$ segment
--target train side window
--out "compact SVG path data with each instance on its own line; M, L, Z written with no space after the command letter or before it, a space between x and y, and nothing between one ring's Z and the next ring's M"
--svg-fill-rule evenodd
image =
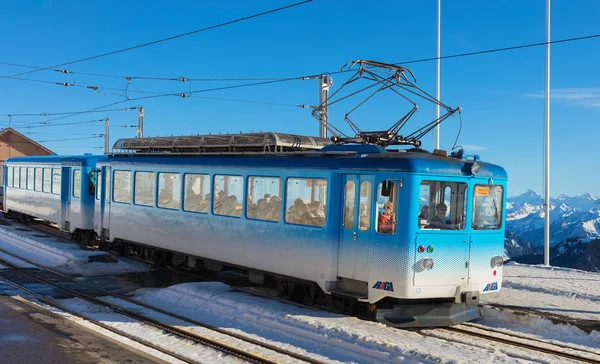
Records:
M370 227L370 217L371 195L371 181L363 181L360 186L360 204L359 227L360 231L368 231Z
M473 211L472 228L475 230L499 230L502 226L503 204L503 187L499 185L475 185L474 189L473 204Z
M321 227L325 225L326 213L327 181L324 179L312 179L290 178L287 180L286 201L286 211L285 218L287 223Z
M377 232L381 234L396 234L397 220L398 194L398 181L384 180L378 184L377 197L377 206L379 215L377 221Z
M52 194L60 195L61 193L61 172L60 168L53 168L52 171L52 185L51 190Z
M181 179L180 174L176 173L163 173L159 172L158 177L158 206L162 208L173 209L179 210L181 201Z
M35 181L34 186L34 190L37 191L41 191L42 189L42 184L43 180L42 173L42 168L40 167L36 167L34 173L35 174L34 181Z
M241 217L242 215L242 203L244 194L243 191L243 178L240 176L215 175L214 180L214 192L213 213L221 215Z
M355 181L346 181L344 192L344 203L345 201L344 210L344 229L348 230L353 228L355 213Z
M95 194L95 196L96 200L100 200L101 194L102 176L102 172L99 168L96 172Z
M113 181L114 179L113 188L113 201L117 202L126 203L131 203L131 171L115 171Z
M196 212L208 213L209 209L211 193L210 190L210 177L206 174L185 174L184 183L184 189L185 193L184 198L184 210Z
M48 193L52 192L51 191L52 179L51 169L49 168L43 168L43 180L42 191Z
M33 190L34 189L34 185L35 173L34 175L35 169L32 167L27 167L27 187L25 187L29 190Z
M13 187L18 188L20 187L20 168L18 167L14 167L14 174Z
M247 218L269 221L280 221L282 198L281 178L275 177L254 177L252 176L248 178L248 193L246 213Z
M154 206L154 198L155 172L135 172L135 186L134 203L138 205L150 206Z
M7 169L6 184L8 187L12 187L13 185L13 168L15 167L8 167Z
M81 194L81 170L77 169L73 171L72 194L73 197L79 198Z
M421 182L420 189L419 202L418 225L420 229L462 230L465 228L464 223L466 215L466 196L467 184L459 182L439 181L428 180Z
M25 189L26 188L27 172L27 168L25 167L20 167L20 181L19 186L21 189Z

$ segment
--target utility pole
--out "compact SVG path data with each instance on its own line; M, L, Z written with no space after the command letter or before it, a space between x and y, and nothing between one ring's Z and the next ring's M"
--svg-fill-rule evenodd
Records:
M104 154L107 155L108 155L109 151L109 118L105 118L105 125L104 144Z
M550 0L546 0L546 84L545 107L545 149L544 178L545 191L544 196L544 210L545 214L544 225L544 265L549 266L550 264L550 181Z
M438 0L437 17L437 57L436 80L436 98L439 102L440 98L440 44L441 32L440 28L441 24L441 0ZM438 123L435 129L435 149L440 149L440 127ZM440 108L439 104L436 107L436 120L439 120L440 114Z
M328 103L327 105L329 89L332 85L333 82L331 77L327 75L319 75L319 106L318 110L319 122L319 137L327 138L328 112Z
M144 111L142 106L138 106L138 122L137 137L139 138L143 138L144 133L143 132L143 127Z

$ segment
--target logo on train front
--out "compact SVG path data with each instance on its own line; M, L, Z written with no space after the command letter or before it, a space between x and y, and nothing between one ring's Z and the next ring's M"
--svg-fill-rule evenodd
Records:
M377 281L372 288L375 289L383 290L388 291L394 291L392 282L387 282Z
M498 283L496 282L492 282L494 283L488 283L484 289L483 292L490 291L498 290Z

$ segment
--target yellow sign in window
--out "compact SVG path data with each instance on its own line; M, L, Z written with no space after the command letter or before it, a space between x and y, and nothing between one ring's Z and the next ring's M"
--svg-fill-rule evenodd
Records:
M487 186L476 186L475 189L475 196L489 196L489 187Z

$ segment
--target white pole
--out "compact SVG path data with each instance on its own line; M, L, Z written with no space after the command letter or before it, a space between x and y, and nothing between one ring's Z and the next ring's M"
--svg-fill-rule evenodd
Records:
M550 42L550 0L546 0L546 81L545 122L545 149L544 178L545 185L544 206L545 211L544 230L544 265L550 265L550 183Z
M441 31L440 33L441 17L441 0L438 0L437 21L437 60L436 83L436 98L439 102L440 98L440 37ZM435 134L435 148L438 149L440 148L440 129L439 125L436 125ZM439 105L436 105L436 121L440 116L440 112Z
M109 126L110 128L109 119L110 118L105 118L105 126L104 145L104 154L107 155L109 154L109 147L110 149L109 143L110 137L109 135L110 131Z
M319 78L319 105L318 114L320 122L319 123L319 137L323 138L327 138L328 131L327 127L328 123L328 106L327 102L328 98L328 91L332 84L332 79L327 75L320 75Z

